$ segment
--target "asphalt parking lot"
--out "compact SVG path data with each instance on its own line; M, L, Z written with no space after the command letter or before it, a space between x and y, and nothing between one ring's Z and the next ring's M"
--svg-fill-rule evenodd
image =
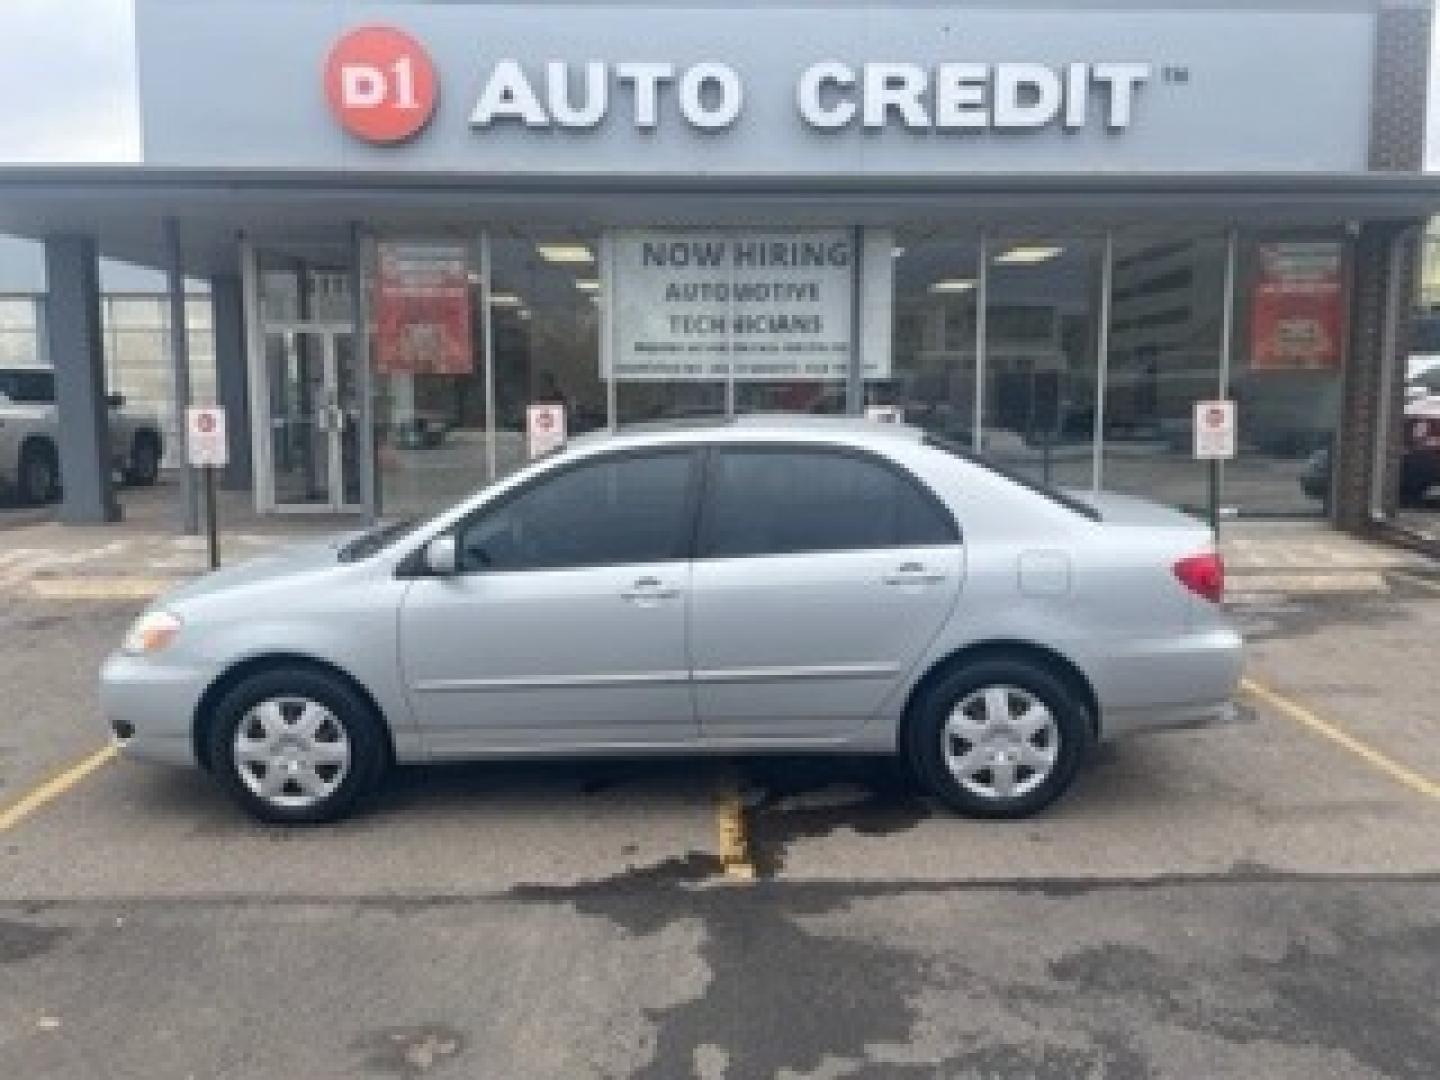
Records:
M1440 1057L1440 707L1440 571L1381 563L1328 569L1305 587L1282 591L1256 577L1234 605L1248 635L1250 689L1233 724L1147 736L1101 749L1071 796L1042 819L1003 825L951 819L912 792L886 763L806 759L490 764L409 769L361 818L329 828L260 828L238 814L203 777L106 759L95 705L94 670L141 602L79 590L67 599L0 579L0 1076L7 1077L842 1077L1432 1077Z

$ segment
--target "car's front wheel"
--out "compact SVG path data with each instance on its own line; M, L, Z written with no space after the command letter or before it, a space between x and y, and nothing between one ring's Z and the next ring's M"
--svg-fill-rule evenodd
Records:
M1090 717L1074 691L1048 667L1027 658L994 657L960 667L939 679L918 703L907 729L906 754L912 771L932 794L962 814L987 818L1023 818L1044 809L1069 787L1092 740Z
M317 823L340 819L380 782L390 759L380 720L370 705L345 681L325 671L304 666L267 669L244 679L222 698L209 729L209 760L214 771L241 805L260 820L276 823Z

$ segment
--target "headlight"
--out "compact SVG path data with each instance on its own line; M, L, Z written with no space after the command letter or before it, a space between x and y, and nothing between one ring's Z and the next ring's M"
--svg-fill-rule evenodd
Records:
M132 624L125 637L121 647L123 652L133 655L153 654L167 648L179 633L182 624L179 618L167 611L153 611L142 615Z

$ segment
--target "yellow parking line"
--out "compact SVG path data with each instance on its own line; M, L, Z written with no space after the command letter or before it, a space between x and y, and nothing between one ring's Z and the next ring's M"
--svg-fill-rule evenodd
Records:
M1440 785L1403 765L1359 739L1295 702L1251 679L1244 679L1241 684L1244 691L1364 760L1373 767L1420 794L1440 800Z
M116 745L110 744L93 753L22 796L16 801L0 809L0 833L13 828L35 811L75 786L87 776L115 757L117 753Z
M753 880L757 875L750 856L743 802L734 784L727 781L717 797L717 827L719 856L722 868L726 876L741 880Z

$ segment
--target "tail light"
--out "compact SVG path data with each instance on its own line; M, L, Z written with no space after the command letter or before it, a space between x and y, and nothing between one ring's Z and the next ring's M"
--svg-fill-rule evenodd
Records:
M1178 580L1190 591L1210 602L1219 604L1223 599L1225 578L1224 563L1221 555L1213 551L1183 558L1174 564L1173 571Z

